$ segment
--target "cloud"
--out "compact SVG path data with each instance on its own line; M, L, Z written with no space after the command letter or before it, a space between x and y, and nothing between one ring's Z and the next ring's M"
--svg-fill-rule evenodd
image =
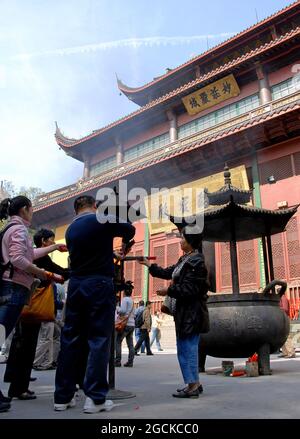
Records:
M133 38L124 39L107 42L71 47L37 52L29 53L22 53L14 56L10 59L17 60L24 60L38 57L51 56L61 56L77 54L81 54L99 51L105 51L122 48L130 48L137 49L141 47L156 47L173 45L171 46L190 44L200 41L204 41L223 38L228 38L235 34L232 32L226 33L202 35L186 36L175 36L171 37L159 36L155 37Z

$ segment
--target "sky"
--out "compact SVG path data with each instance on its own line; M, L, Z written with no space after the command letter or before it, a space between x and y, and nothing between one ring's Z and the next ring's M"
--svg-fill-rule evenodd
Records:
M56 120L63 134L71 138L80 138L136 110L139 107L118 92L116 74L126 84L133 87L139 86L166 72L166 68L173 68L234 35L268 16L292 2L284 0L210 0L125 0L0 0L0 180L11 180L16 187L25 186L36 186L47 192L75 182L82 176L83 164L67 156L58 146L54 137Z

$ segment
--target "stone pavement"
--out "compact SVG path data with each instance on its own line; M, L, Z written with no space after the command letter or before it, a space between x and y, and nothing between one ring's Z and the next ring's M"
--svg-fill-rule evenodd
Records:
M225 377L220 374L222 359L208 357L207 364L207 373L199 375L204 387L204 392L198 400L179 400L172 397L172 393L182 382L181 376L174 349L158 353L154 350L154 357L142 355L136 358L134 368L116 368L116 389L134 392L137 397L120 401L115 401L116 406L111 412L92 415L82 414L82 408L84 401L84 396L80 390L77 400L77 406L64 412L54 412L52 403L53 397L53 387L55 371L39 372L35 371L31 374L39 379L30 385L39 397L35 400L29 401L13 400L11 412L0 414L0 419L19 419L135 419L139 418L152 419L262 419L269 418L289 419L293 418L300 419L300 354L294 359L281 359L273 354L271 364L273 375L254 378L242 377ZM7 384L1 383L5 365L0 364L1 389L6 393ZM234 359L235 366L244 367L245 359ZM127 359L124 351L123 362Z

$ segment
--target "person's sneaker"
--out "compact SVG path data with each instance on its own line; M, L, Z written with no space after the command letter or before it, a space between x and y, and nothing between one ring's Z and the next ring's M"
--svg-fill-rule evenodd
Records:
M148 356L150 356L155 355L151 352L146 354Z
M126 362L126 364L125 362L123 366L126 367L133 367L133 364L128 362Z
M282 354L278 355L278 358L286 358L286 355Z
M0 413L8 411L11 407L10 403L4 402L0 402Z
M296 354L294 354L286 356L286 358L296 358Z
M64 411L68 409L68 408L72 408L76 406L76 403L75 398L71 398L73 399L68 403L62 404L54 403L54 410L57 411Z
M157 350L159 351L163 351L163 349L161 348L159 349Z
M113 401L109 400L106 400L104 403L100 404L95 404L93 400L91 398L87 397L85 402L83 412L86 413L90 414L95 413L106 411L110 411L114 406L114 405Z

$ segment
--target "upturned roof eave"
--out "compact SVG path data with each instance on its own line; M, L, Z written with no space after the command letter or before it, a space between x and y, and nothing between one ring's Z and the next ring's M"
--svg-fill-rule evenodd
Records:
M238 41L238 40L243 38L248 34L259 31L257 30L263 28L267 25L271 26L273 21L281 15L283 15L292 10L300 8L300 2L298 1L294 2L264 19L240 32L208 50L173 69L149 82L141 86L136 87L132 87L125 84L117 77L117 83L119 90L131 100L139 105L141 105L146 98L143 93L149 94L154 87L171 78L180 71L187 67L189 67L200 62L213 55L216 56L216 52L222 51L227 46Z
M170 100L185 94L195 87L207 82L211 80L215 77L221 74L228 73L234 68L238 67L244 63L263 54L269 50L287 42L300 35L300 27L297 28L278 38L224 65L176 89L138 109L138 110L115 121L106 126L94 131L90 134L80 139L72 139L65 136L60 131L55 133L55 137L58 144L61 148L67 151L71 148L77 147L100 135L109 131L133 119L162 104L166 104Z

